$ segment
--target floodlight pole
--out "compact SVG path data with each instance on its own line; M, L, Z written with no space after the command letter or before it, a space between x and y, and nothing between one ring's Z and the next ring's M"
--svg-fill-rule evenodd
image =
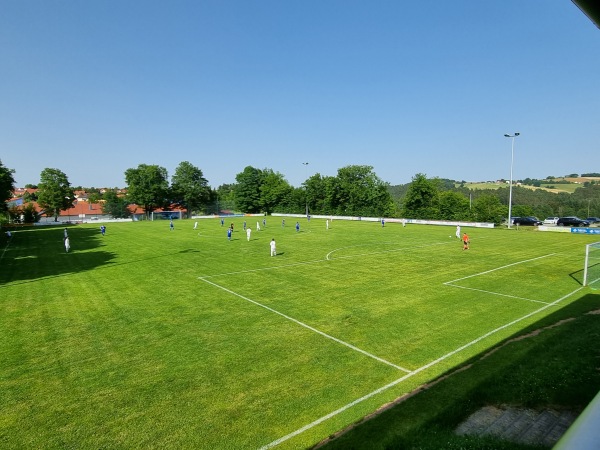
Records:
M512 198L513 176L514 150L514 144L515 138L521 134L518 132L516 132L512 135L508 134L504 134L504 136L512 139L511 148L511 154L510 177L509 193L508 216L508 228L511 229L512 202Z

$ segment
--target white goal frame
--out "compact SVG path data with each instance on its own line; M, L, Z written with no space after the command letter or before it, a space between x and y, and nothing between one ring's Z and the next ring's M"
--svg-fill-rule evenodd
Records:
M592 258L590 261L590 249L595 248L600 252L600 241L595 243L587 244L586 246L584 266L583 286L587 286L600 280L600 277L590 280L588 279L590 275L588 269L590 266L590 264L600 264L600 259L595 263L596 258Z
M161 218L158 220L169 220L163 216L168 215L175 217L179 219L182 219L182 213L181 209L176 211L162 211L158 212L156 211L152 211L151 216L151 220L154 221L156 216L156 218Z

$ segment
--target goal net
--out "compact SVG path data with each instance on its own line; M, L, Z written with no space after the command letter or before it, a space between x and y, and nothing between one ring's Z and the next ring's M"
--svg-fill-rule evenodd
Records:
M180 211L153 211L151 214L151 219L152 221L157 220L164 220L181 219L182 217L182 212Z
M590 244L586 245L586 249L584 271L583 285L592 287L594 289L600 289L600 242Z

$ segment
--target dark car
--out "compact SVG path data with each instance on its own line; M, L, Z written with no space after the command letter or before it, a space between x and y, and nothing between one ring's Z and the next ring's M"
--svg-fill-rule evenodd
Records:
M513 222L515 225L526 226L537 226L542 224L542 222L536 217L530 216L526 216L528 217L522 217L514 218Z
M589 222L588 221L574 216L569 216L571 217L561 217L557 222L557 226L568 226L581 227L585 227L589 226Z
M591 224L600 223L600 217L589 217L584 220L588 222Z

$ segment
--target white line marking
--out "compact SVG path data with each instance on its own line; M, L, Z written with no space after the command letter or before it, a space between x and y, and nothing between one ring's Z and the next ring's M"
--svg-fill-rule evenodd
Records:
M549 304L549 302L548 302L521 297L505 294L489 291L473 288L466 287L458 285L447 283L443 283L448 286L452 287L475 291L494 295L506 297L516 299L529 301L539 303L545 304Z
M584 288L581 287L562 297L557 300L511 322L495 329L431 362L380 388L318 419L307 425L260 448L259 450L266 450L274 447L318 425L350 408L384 391L421 372L431 367L488 337L498 332L557 304Z
M474 277L482 275L513 266L521 264L556 255L557 253L550 254L534 258L513 263L489 270L475 274L449 281L443 284L448 284Z
M485 293L500 296L528 301L545 304L549 304L549 302L521 297L495 292L472 288L467 287L455 284L453 283L466 279L475 277L486 274L513 266L537 260L551 256L556 255L556 252L551 254L545 255L538 257L526 260L513 263L496 268L450 281L442 283L445 285L453 287Z
M2 260L7 249L10 243L10 238L7 242L5 247L2 253L2 255L0 255L0 261Z
M266 309L312 331L347 347L364 355L402 371L410 373L411 371L365 351L353 345L336 338L298 320L284 314L272 308L250 299L215 283L203 278L199 278L203 281L251 303Z

